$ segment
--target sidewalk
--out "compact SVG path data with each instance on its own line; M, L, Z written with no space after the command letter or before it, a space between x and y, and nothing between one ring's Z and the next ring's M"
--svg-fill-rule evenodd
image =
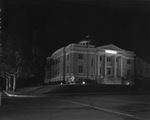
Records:
M39 95L37 96L41 95L37 93L36 94L32 91L35 91L41 88L43 88L43 86L39 86L37 87L31 87L21 88L15 91L16 92L9 90L3 90L3 94L7 96L14 97L18 97L31 96L35 96Z
M43 88L43 86L39 86L35 87L27 87L18 89L17 92L22 93L28 93L34 91L38 89Z
M41 97L45 97L45 95L40 94L42 95L38 94L30 94L18 92L9 91L7 90L8 91L3 91L3 95L4 94L9 97L20 97L24 98L22 97L26 98L30 98Z

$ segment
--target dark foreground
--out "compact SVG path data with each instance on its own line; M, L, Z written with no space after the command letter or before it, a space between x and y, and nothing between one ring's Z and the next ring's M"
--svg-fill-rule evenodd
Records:
M111 92L116 93L141 93L139 92L149 93L150 89L149 87L145 87L141 89L139 87L135 86L119 85L108 85L104 84L106 85L98 84L84 84L86 85L78 84L73 84L71 85L65 84L61 85L47 85L43 86L31 91L29 91L29 95L31 92L35 94L37 93L38 95L39 93L43 94L60 93L103 93L101 92L107 93Z
M121 95L122 94L115 95L95 94L84 94L84 93L79 95L77 94L68 94L50 95L43 97L6 97L2 98L2 105L0 109L0 120L149 120L150 118L150 95L127 94Z

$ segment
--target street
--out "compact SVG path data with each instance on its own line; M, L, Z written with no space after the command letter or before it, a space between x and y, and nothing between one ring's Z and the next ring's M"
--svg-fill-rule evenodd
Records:
M54 95L55 94L47 96L39 97L3 97L2 100L2 105L0 109L0 119L3 120L149 120L150 118L150 96L148 95L115 95L111 95L89 94L91 95L85 94L64 94Z

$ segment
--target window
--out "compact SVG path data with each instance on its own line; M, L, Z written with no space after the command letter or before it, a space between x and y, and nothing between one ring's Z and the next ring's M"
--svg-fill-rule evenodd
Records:
M137 74L137 70L135 68L135 74Z
M58 71L58 76L59 74L59 67L57 73Z
M83 54L79 54L79 59L82 60L83 60Z
M82 78L78 78L78 83L82 83L83 79Z
M83 73L83 66L79 66L79 73Z
M116 63L119 63L119 58L116 58Z
M131 70L127 70L127 75L130 76L131 74Z
M55 77L57 74L57 68L55 71Z
M130 64L130 60L127 60L127 64Z
M67 73L69 73L69 66L67 66Z
M107 57L107 62L111 62L111 57Z
M58 58L58 63L60 63L60 58Z
M56 58L55 63L57 66L57 60Z
M141 70L143 69L140 69L140 73L141 75L143 71Z
M149 68L147 68L146 71L146 73L149 73Z
M110 75L111 73L111 68L107 68L107 75Z
M138 65L140 65L140 61L138 59Z
M58 75L57 74L57 69L55 69L54 72L54 76Z
M67 60L69 60L69 53L67 56Z
M52 70L52 76L54 76L54 70Z
M91 67L93 67L94 62L92 58L91 61Z
M100 56L100 61L102 61L102 56Z
M100 68L100 74L102 74L102 68L100 66L99 70Z

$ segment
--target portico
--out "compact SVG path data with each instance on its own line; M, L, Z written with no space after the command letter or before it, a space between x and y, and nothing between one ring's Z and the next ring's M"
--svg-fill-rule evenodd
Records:
M130 53L127 54L126 51L121 49L116 46L112 45L106 45L108 46L99 47L98 50L97 54L98 58L97 60L98 65L97 70L98 68L97 73L98 71L97 75L100 77L108 79L106 78L120 78L125 76L126 74L127 76L127 69L128 69L132 68L129 65L125 66L125 65L128 59L129 60L134 61L134 54ZM129 54L131 55L127 57L126 55L127 55Z
M114 77L114 78L118 77L122 77L123 75L123 67L122 67L123 65L122 56L115 55L109 54L99 54L98 57L98 75L101 76L106 77L104 78L110 77Z

